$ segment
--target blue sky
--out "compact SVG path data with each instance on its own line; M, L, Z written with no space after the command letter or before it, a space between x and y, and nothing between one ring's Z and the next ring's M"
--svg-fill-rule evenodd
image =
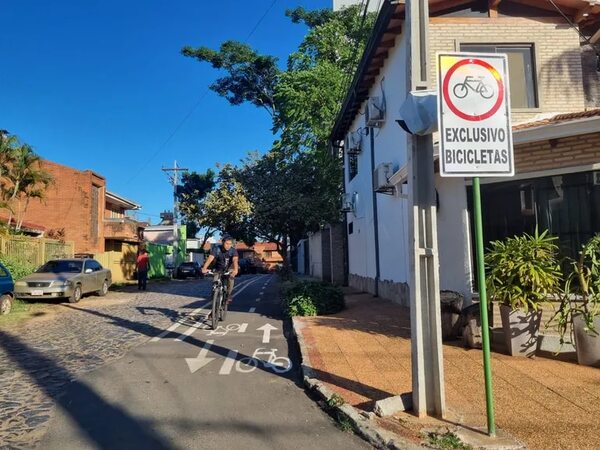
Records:
M174 161L192 170L204 171L219 162L237 162L250 150L266 150L273 140L268 113L249 105L234 107L211 91L198 103L218 73L208 65L179 55L183 45L218 47L224 39L244 40L274 0L219 0L84 0L0 0L2 23L0 34L0 126L30 144L44 158L79 169L91 169L106 177L108 189L143 205L139 218L157 222L160 211L172 208L172 189L160 167L171 167ZM304 26L291 23L284 13L287 8L302 6L308 9L331 7L331 0L277 0L247 43L262 52L278 56L284 65L288 54L296 49L306 31ZM164 147L159 150L197 103L197 107Z

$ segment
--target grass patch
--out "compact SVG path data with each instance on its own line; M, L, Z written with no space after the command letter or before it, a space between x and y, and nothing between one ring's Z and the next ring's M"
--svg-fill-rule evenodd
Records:
M467 444L463 443L457 435L449 431L445 433L431 432L427 433L428 445L434 449L443 450L455 449L464 450L472 450L472 446Z
M0 316L0 326L2 325L13 324L25 319L33 317L36 315L40 314L40 309L44 306L41 304L34 303L19 299L13 299L12 307L10 313L6 315Z

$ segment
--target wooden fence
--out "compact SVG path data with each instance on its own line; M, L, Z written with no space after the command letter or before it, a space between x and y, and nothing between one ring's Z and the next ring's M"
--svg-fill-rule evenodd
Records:
M19 261L19 262L37 267L52 259L59 258L72 258L74 255L74 242L70 241L62 241L22 236L0 236L0 254Z

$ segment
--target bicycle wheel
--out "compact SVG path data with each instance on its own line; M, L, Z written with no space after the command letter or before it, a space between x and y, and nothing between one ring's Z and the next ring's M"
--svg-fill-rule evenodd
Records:
M465 84L460 84L454 85L453 92L456 97L461 99L466 97L466 96L468 92L468 88Z
M216 330L218 322L219 316L220 293L220 289L215 289L213 292L212 303L211 320L212 330Z
M485 99L489 99L494 95L494 91L493 88L488 85L484 84L482 84L480 90L480 95Z

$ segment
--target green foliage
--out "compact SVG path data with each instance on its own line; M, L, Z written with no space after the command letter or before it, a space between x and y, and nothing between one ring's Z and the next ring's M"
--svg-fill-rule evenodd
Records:
M12 276L14 281L16 281L32 273L36 270L36 267L27 262L19 261L18 259L4 255L0 255L0 261L3 265L7 267Z
M225 75L210 87L234 105L246 102L265 108L272 115L274 132L278 133L279 139L264 156L252 154L230 173L241 186L250 205L250 212L235 222L228 221L229 232L236 236L257 237L276 244L284 259L289 242L296 242L310 231L317 231L323 224L340 221L338 202L342 184L342 162L330 153L329 136L352 73L363 51L374 22L375 14L364 16L360 6L352 6L340 11L322 10L308 11L301 7L285 12L293 23L305 23L310 28L298 50L289 56L286 71L278 70L276 58L259 54L245 44L233 41L224 42L218 50L186 47L181 51L184 55L211 64L213 68L224 71Z
M594 319L600 312L600 235L596 235L583 245L577 260L567 259L572 270L566 277L563 290L561 294L561 302L550 322L555 322L560 336L560 343L573 342L573 318L580 315L585 323L585 330L589 335L600 336L600 331L594 328ZM570 341L565 340L569 334Z
M177 193L179 210L187 227L188 236L195 237L200 230L204 230L203 245L214 233L215 229L212 220L212 216L207 214L205 202L208 194L214 190L216 184L214 171L209 169L204 173L191 172L183 174L182 183L178 188Z
M332 314L339 312L344 309L345 305L343 292L340 288L325 282L305 281L294 284L285 294L283 304L284 312L288 317L299 316L308 316Z
M273 91L279 74L277 66L277 58L270 56L260 55L246 44L231 40L223 43L218 51L205 47L194 48L186 46L181 51L184 56L192 57L202 62L209 62L213 68L226 71L228 74L218 79L209 87L221 96L226 98L233 105L239 105L245 102L249 102L259 107L263 107L272 114L274 107Z
M341 406L345 404L345 400L339 395L335 393L327 400L327 406L330 408L335 408Z
M472 446L469 445L462 442L459 437L455 434L449 431L443 434L435 432L431 432L427 433L428 443L429 446L440 450L456 449L467 450L471 450Z
M498 241L491 242L491 248L485 256L487 275L486 283L492 299L500 301L513 309L521 309L526 311L537 310L548 297L557 293L562 275L557 258L558 247L555 243L556 238L549 236L547 230L540 234L536 228L534 235L525 234Z
M50 174L41 167L41 157L34 152L31 146L20 142L16 136L7 134L0 130L0 209L8 209L9 217L7 222L10 228L13 217L15 218L15 231L20 231L24 215L32 198L42 199L46 190L53 180Z

